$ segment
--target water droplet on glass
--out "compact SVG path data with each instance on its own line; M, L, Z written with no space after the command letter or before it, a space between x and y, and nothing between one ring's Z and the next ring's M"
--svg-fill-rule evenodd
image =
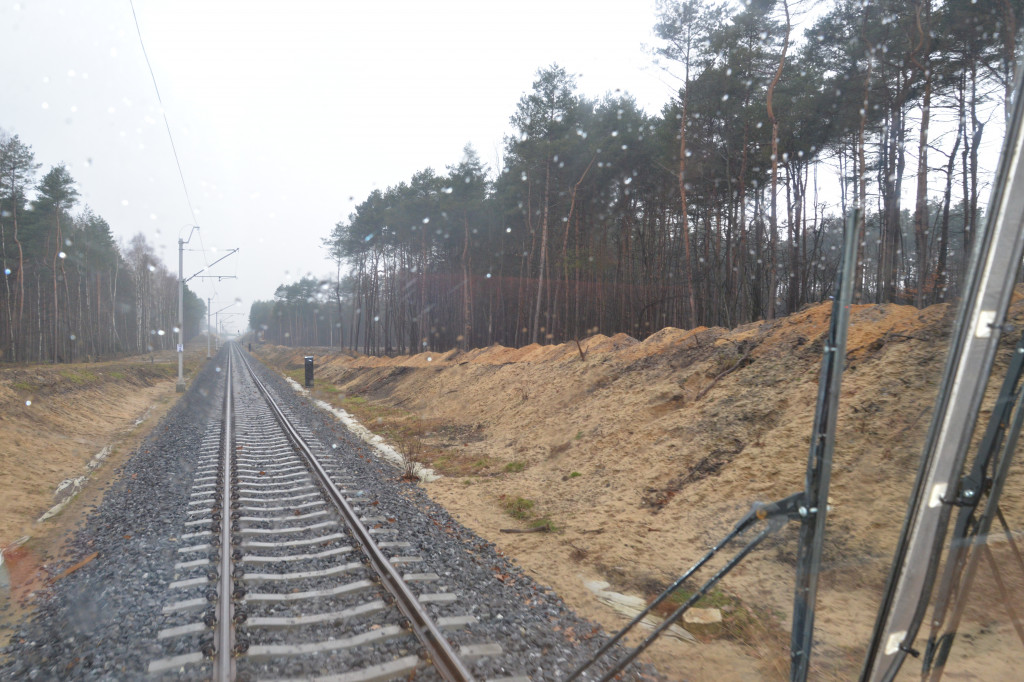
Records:
M26 406L30 406L32 405L32 401L30 400L26 400L25 403Z
M64 259L66 258L66 254L63 250L58 253L58 257L62 259Z

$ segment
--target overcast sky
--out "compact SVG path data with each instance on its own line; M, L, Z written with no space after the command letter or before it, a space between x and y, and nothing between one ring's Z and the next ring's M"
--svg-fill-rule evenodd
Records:
M0 0L0 127L32 146L43 171L64 161L78 183L82 201L107 220L119 240L143 231L171 270L177 270L176 240L197 223L202 228L190 245L207 252L185 252L186 277L229 248L242 248L214 270L237 280L193 280L189 286L202 297L215 296L214 311L241 298L231 310L247 313L253 299L270 299L277 285L310 272L320 276L331 271L319 241L373 189L396 184L428 166L440 171L460 161L463 147L469 142L493 171L499 164L509 118L541 68L556 62L578 76L579 92L594 97L619 89L634 95L641 107L654 114L672 97L675 84L654 66L644 46L653 43L654 0L295 0L271 2L256 0L135 0L135 11L180 160L195 220L186 199L128 0Z

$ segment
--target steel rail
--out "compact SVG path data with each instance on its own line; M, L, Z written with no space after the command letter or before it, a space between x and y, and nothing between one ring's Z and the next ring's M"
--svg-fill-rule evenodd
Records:
M442 677L450 682L466 682L474 679L437 626L419 603L401 576L376 544L352 507L344 498L307 444L281 410L262 381L258 378L246 359L232 343L232 352L238 352L244 365L287 435L305 459L327 495L341 513L344 520L369 559L371 566L379 578L383 587L394 596L396 605L408 621L410 628L426 649L431 662Z
M234 641L232 585L231 506L231 480L232 476L231 459L233 445L232 414L233 382L231 353L227 357L225 376L226 385L224 407L223 446L223 464L221 488L220 555L219 567L217 619L215 626L215 660L214 679L220 682L228 682L234 679L235 670L233 655Z

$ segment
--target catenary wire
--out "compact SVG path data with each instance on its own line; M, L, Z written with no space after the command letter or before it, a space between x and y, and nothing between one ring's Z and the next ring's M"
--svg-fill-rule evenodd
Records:
M198 224L187 187L169 123L162 101L155 76L148 58L134 6L133 0L128 0L132 11L134 21L145 61L149 70L165 125L182 186L192 219L193 224Z

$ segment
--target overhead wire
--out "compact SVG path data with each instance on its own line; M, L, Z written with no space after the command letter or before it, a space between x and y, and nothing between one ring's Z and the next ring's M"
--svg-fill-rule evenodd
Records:
M165 125L179 177L192 220L193 225L197 225L198 221L193 207L187 185L166 112L159 90L158 83L146 50L133 0L129 0L135 26L144 58L149 71ZM209 262L201 230L199 234L200 248L204 263L208 268ZM216 297L217 293L215 284L211 297Z
M137 33L144 58L152 80L165 125L187 204L194 224L198 223L192 204L171 130L166 112L159 91L158 85L144 43L133 0L129 0Z

